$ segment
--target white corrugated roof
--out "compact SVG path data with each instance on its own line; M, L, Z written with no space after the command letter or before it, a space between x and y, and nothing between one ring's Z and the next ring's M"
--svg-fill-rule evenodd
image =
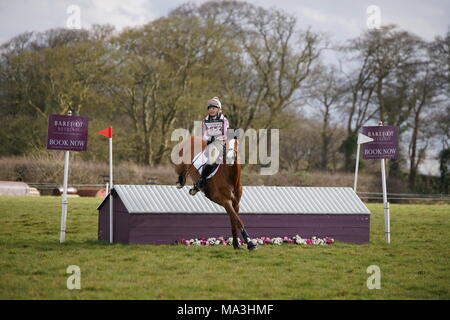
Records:
M240 214L268 214L272 213L289 214L370 214L370 211L351 188L315 187L289 187L267 186L243 186L243 193L240 203ZM224 208L211 201L200 192L193 196L188 193L190 187L186 186L179 190L175 186L159 185L115 185L114 189L122 200L129 213L193 213L197 214L220 213L225 213Z

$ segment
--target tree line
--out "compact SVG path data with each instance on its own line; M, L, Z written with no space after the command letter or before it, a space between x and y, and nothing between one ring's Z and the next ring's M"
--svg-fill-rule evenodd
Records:
M46 141L47 118L49 114L66 114L68 110L90 118L90 135L87 152L78 155L85 159L99 161L107 159L106 144L95 134L105 126L113 125L115 132L115 155L118 160L128 160L153 166L170 162L170 150L176 142L170 141L170 133L177 128L193 129L194 121L201 120L206 113L205 101L213 96L219 96L232 128L280 128L280 166L289 170L353 170L357 135L363 125L382 123L400 127L401 158L389 162L389 175L406 177L411 190L415 190L419 167L428 156L431 148L438 150L442 185L448 189L450 107L450 32L429 42L393 24L367 31L341 45L334 44L332 37L309 28L303 30L294 16L279 9L267 9L244 2L232 1L211 1L200 5L189 3L180 6L165 16L138 27L117 31L111 25L94 25L90 29L74 30L61 28L38 32L26 32L11 39L0 46L0 156L23 155L44 152ZM330 55L338 62L330 62Z

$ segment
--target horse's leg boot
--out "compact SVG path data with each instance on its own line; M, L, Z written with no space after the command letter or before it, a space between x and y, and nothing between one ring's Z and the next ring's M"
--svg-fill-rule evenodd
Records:
M257 246L251 241L249 236L246 230L242 228L241 233L244 240L247 245L248 250L256 250L257 248Z
M233 248L237 250L242 249L240 246L238 238L233 238Z
M186 176L183 174L181 175L179 175L178 180L176 183L177 188L180 189L185 185L186 180Z

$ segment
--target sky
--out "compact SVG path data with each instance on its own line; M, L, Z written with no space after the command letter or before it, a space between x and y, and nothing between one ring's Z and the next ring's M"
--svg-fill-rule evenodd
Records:
M366 11L369 6L375 5L379 8L381 24L395 23L426 40L431 40L437 35L444 35L450 25L450 1L446 0L384 0L380 1L368 0L255 0L247 1L266 8L276 8L281 9L296 16L300 27L305 28L309 26L314 30L329 33L334 41L343 41L357 36L367 28L367 20L374 16ZM14 1L0 0L0 44L19 34L28 31L42 31L57 27L66 27L69 19L74 16L70 6L78 6L81 27L87 28L93 24L111 23L120 31L127 26L135 26L144 24L156 18L166 15L169 11L186 2L185 0L18 0ZM202 3L206 0L194 0L193 3Z
M379 13L379 20L382 25L394 23L428 41L433 40L436 35L443 36L450 28L450 0L430 0L426 1L418 0L310 0L254 0L249 2L267 8L277 8L294 15L297 19L299 28L305 29L310 26L313 31L328 33L333 42L341 43L347 40L358 36L366 29L375 16L372 10L367 11L369 6L377 6ZM13 1L0 0L0 44L26 31L44 31L51 28L64 27L78 23L83 28L88 28L92 25L109 23L115 26L118 31L126 27L138 26L149 22L157 18L167 15L169 11L188 1L182 0L17 0ZM438 174L436 160L428 160L422 168L422 172ZM193 0L189 2L200 4L207 1L203 0Z

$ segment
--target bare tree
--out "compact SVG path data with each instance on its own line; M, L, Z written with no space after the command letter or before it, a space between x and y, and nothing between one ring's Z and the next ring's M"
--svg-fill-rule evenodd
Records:
M357 133L361 127L371 119L383 121L384 125L396 125L400 127L400 134L409 129L406 122L409 118L414 107L410 102L411 87L410 78L420 64L424 63L421 54L423 47L423 42L417 37L392 25L388 25L376 30L368 30L359 37L350 41L344 48L344 52L356 55L349 58L360 62L347 77L350 90L347 126L348 137L342 148L346 156L346 162L350 160L356 144ZM392 168L395 173L398 169L399 161L392 161ZM348 165L346 169L352 169Z
M328 68L324 67L318 80L311 92L310 97L308 100L314 109L315 113L322 123L320 133L321 140L320 151L320 160L317 164L318 168L325 170L329 169L329 165L333 154L337 150L336 146L333 142L338 124L335 119L338 109L342 107L342 102L344 91L341 83L341 79L338 78L338 71L333 67Z

